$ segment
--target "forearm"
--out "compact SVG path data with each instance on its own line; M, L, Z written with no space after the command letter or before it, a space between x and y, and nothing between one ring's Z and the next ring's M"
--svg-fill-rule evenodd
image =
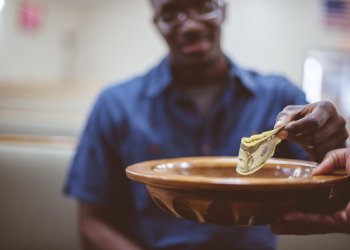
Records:
M109 209L100 205L84 203L80 201L79 206L79 227L82 245L84 250L140 250L141 248L136 244L126 237L121 233L114 229L110 224L111 218L110 214Z
M81 224L80 231L82 246L84 250L140 250L141 248L136 245L136 244L120 233L112 228L107 224L102 221L96 220L90 220L88 221L82 221Z

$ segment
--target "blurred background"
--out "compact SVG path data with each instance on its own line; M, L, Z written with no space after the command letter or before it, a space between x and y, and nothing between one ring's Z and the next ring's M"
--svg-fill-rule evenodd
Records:
M0 0L0 200L0 249L79 249L78 238L76 231L75 203L63 197L60 191L76 144L91 106L100 90L107 85L142 73L159 61L168 51L152 24L152 14L148 0ZM285 75L306 92L309 101L329 100L335 103L340 112L350 121L350 0L228 0L227 18L223 33L223 46L226 53L239 65L265 73L276 73ZM279 249L349 249L350 237L346 235L333 234L324 236L280 236Z

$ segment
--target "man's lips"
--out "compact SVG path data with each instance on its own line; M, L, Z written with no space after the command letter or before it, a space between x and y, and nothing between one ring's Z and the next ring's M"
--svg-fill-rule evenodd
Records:
M211 44L207 39L199 39L197 40L189 41L185 41L181 43L180 48L180 50L184 53L188 54L205 52L206 51L210 48Z

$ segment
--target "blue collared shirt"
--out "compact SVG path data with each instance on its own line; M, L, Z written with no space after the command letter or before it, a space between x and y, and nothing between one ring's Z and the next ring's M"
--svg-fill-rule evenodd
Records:
M166 214L154 205L147 193L144 185L128 180L125 175L125 169L128 165L147 160L178 157L211 155L216 156L238 156L241 137L272 129L277 115L286 105L306 104L305 96L299 89L281 76L263 75L239 68L231 62L230 79L221 98L204 117L190 100L186 100L172 86L172 78L167 57L160 64L144 75L121 84L110 86L101 93L92 111L84 131L65 185L65 193L83 202L102 204L110 208L114 215L111 224L145 249L275 249L275 238L267 227L226 227L198 223L176 218ZM306 154L297 146L284 141L276 150L275 157L306 159Z

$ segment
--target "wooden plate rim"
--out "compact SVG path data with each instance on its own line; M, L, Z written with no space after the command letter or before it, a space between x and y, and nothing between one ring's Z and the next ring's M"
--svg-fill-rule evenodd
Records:
M309 178L272 178L257 178L234 178L212 177L197 176L171 175L155 171L154 168L162 164L177 164L181 163L188 164L192 164L191 167L195 167L204 164L209 165L218 164L224 166L228 164L236 164L232 167L235 168L238 157L224 157L193 157L173 158L147 161L131 165L126 168L126 173L129 178L135 181L154 186L160 186L168 188L185 189L252 189L256 190L269 189L303 189L314 188L331 187L346 181L350 177L335 175L325 175L313 176ZM313 168L317 166L317 163L308 161L277 158L272 158L267 161L267 165L263 167L273 167L277 164L281 167L288 165L291 167L309 167Z

